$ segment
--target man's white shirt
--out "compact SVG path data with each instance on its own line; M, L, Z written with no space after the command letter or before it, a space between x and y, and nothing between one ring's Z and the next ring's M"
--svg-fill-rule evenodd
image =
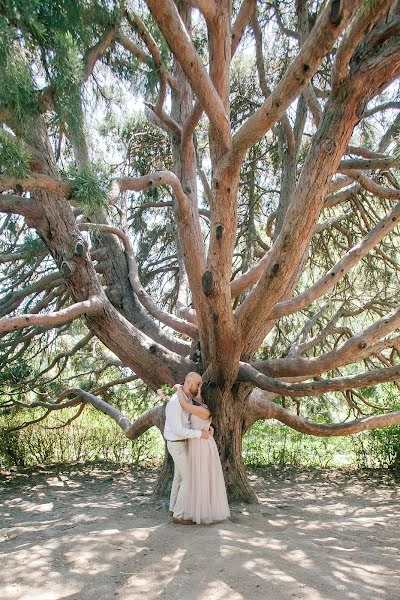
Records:
M177 394L173 394L170 400L166 406L166 416L164 432L164 436L166 440L171 441L192 438L201 438L201 430L194 430L190 428L190 413L182 408L178 398ZM191 398L187 400L191 403Z

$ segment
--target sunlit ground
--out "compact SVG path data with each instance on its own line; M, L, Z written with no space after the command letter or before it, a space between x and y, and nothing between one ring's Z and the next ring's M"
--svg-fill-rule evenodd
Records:
M230 521L209 526L179 526L172 524L165 504L151 500L151 492L156 476L150 471L132 471L127 468L114 473L111 466L88 467L72 466L20 471L1 477L0 596L1 600L108 600L114 598L127 599L265 600L297 599L306 600L398 600L400 595L400 498L395 478L385 471L355 472L320 470L269 469L250 475L262 501L259 506L234 505Z

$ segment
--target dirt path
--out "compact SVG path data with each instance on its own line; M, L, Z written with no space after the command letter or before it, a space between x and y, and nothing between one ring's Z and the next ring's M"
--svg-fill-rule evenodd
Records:
M150 499L156 473L124 469L114 472L111 466L63 466L20 471L2 476L0 486L1 529L0 534L0 599L5 600L108 600L112 599L133 600L137 598L179 600L380 600L399 600L400 593L400 496L396 482L387 472L351 473L327 470L268 469L250 475L261 500L260 506L232 506L232 520L208 526L179 526L172 524L165 504Z

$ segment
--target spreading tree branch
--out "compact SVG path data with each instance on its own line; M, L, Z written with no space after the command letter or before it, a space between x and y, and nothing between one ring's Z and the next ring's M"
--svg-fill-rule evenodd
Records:
M339 347L320 356L311 358L289 357L264 361L258 361L251 363L255 368L274 377L277 376L305 376L318 375L347 364L353 363L366 357L375 351L373 344L391 333L400 326L400 309L398 308L386 315L385 315L370 326L350 338Z
M295 430L305 434L325 437L349 435L363 431L391 426L400 424L400 411L366 417L342 423L334 424L324 424L312 422L290 412L284 408L267 399L251 399L249 402L249 410L255 413L258 419L275 419Z
M278 84L260 108L244 123L233 137L231 150L226 158L227 164L241 162L248 149L264 136L267 131L280 119L294 99L298 96L314 75L325 56L332 48L336 40L348 25L361 4L361 0L344 0L342 4L341 17L338 24L332 23L331 16L332 6L330 2L321 13L313 29L297 55Z
M0 332L7 332L26 327L46 325L56 326L73 320L85 314L97 314L102 308L103 304L100 298L94 297L91 299L76 303L65 309L48 314L25 314L13 317L9 317L0 319Z
M184 72L194 91L200 100L209 119L220 135L227 149L230 145L231 139L230 124L222 102L211 81L190 38L187 33L179 15L177 8L172 0L165 0L161 3L157 0L147 0L148 5L170 48Z
M365 388L374 386L381 383L394 382L400 380L400 365L369 371L365 373L346 377L340 377L328 379L323 379L309 383L288 383L277 380L262 374L249 364L241 363L239 371L239 380L253 383L258 387L269 392L273 392L285 396L295 397L312 396L318 396L333 391L340 391L349 390L355 388Z
M197 327L159 308L156 303L146 291L143 287L140 281L137 264L129 238L123 231L115 227L102 224L84 223L79 225L79 230L95 230L104 231L116 235L123 243L127 257L129 273L129 279L133 290L143 305L148 311L153 316L176 331L192 338L196 338L198 334Z
M139 418L133 423L118 409L97 396L79 388L69 388L63 392L58 399L57 403L51 402L36 401L31 404L32 407L43 407L47 409L46 416L55 410L60 410L74 406L82 402L90 404L95 408L113 419L122 430L127 438L131 439L135 439L151 427L156 425L162 432L163 426L165 406L159 406L152 408ZM63 399L72 395L75 397L62 403Z
M271 320L291 314L304 308L320 297L340 281L349 271L353 267L361 261L375 245L381 242L383 238L399 224L400 218L400 203L394 207L394 209L383 219L339 261L330 270L326 275L317 281L311 288L291 299L277 303L271 312L270 316Z

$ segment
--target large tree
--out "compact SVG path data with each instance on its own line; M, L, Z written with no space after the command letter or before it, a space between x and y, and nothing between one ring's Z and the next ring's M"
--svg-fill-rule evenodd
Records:
M396 134L399 130L400 2L391 0L296 1L154 0L110 3L105 1L0 0L1 121L1 210L3 292L0 324L5 408L25 406L11 384L16 379L24 390L42 388L60 373L69 359L97 339L114 354L109 363L131 369L119 382L140 378L153 389L182 380L187 372L197 370L220 387L220 402L213 408L215 431L230 495L250 500L256 498L246 478L241 452L242 436L258 419L276 419L305 434L324 436L341 435L400 423L400 412L379 411L361 390L400 378L398 329L400 324L398 234L400 187L397 182ZM154 425L162 428L163 406L156 407L132 424L91 386L68 388L57 397L33 402L44 409L40 420L55 410L90 403L115 419L130 439ZM306 414L317 414L327 397L344 398L356 419L334 424L309 421ZM72 348L48 359L48 346L81 318L87 328ZM147 123L123 118L127 89L131 97L144 97ZM100 133L92 128L100 110L107 112ZM42 366L33 373L30 364L39 358Z

